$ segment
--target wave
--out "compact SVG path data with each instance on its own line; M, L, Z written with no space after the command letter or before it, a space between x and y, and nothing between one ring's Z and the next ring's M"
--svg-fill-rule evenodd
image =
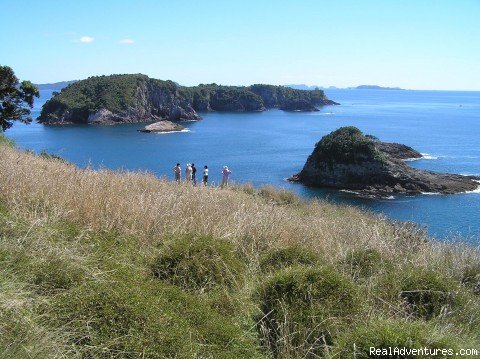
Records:
M477 189L470 191L466 191L462 193L468 194L472 194L472 193L476 194L480 194L480 180L473 180L479 184L479 187L478 185Z
M156 134L163 135L165 135L173 133L181 133L190 132L190 130L186 128L184 129L179 131L175 131L161 132L156 132Z
M350 193L354 194L358 194L357 195L361 193L351 190L341 189L340 192Z
M403 160L407 162L411 161L426 160L436 160L439 158L444 156L436 156L426 153L421 153L422 157L416 158L408 158Z
M436 156L426 153L421 153L422 157L423 158L419 158L422 159L433 160L437 160L437 159L442 156Z
M441 193L437 192L421 192L422 195L441 195Z

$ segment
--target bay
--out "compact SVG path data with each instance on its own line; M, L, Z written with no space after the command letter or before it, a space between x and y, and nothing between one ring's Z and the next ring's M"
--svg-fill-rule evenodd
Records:
M113 126L95 126L79 125L60 127L33 123L29 125L17 124L5 133L21 148L58 155L82 167L106 168L149 171L160 177L173 178L173 167L178 161L185 167L186 163L195 163L200 170L204 165L209 165L211 182L220 182L222 165L228 165L232 172L232 180L243 183L249 182L256 186L268 184L292 190L304 197L315 197L362 207L397 220L412 221L426 228L431 235L440 239L462 238L476 244L480 243L480 193L441 195L396 196L391 200L362 199L340 191L308 188L298 184L290 184L284 179L300 171L308 156L322 136L342 126L355 125L365 133L373 135L384 141L404 143L425 154L425 158L408 163L414 167L428 170L480 176L480 92L334 89L325 91L329 98L341 103L341 106L325 106L320 111L308 113L271 110L260 113L205 113L201 122L183 122L190 132L162 134L151 134L136 132L143 124L125 124ZM41 106L52 94L52 90L44 90L35 104L33 115L38 116Z

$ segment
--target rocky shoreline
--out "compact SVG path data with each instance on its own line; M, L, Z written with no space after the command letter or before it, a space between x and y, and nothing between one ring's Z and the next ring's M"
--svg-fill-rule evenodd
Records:
M249 86L223 86L212 84L189 87L179 85L172 81L164 81L150 78L144 75L124 75L96 76L70 84L45 103L38 119L40 123L49 125L88 124L106 124L133 123L164 120L173 121L197 121L201 119L199 112L219 111L240 112L259 112L274 108L289 111L318 111L318 106L339 105L334 101L328 99L322 90L298 90L280 86L258 84Z
M420 153L410 147L400 144L382 142L364 135L361 131L354 127L343 127L323 137L316 145L314 150L307 160L301 172L287 179L292 182L298 182L308 186L317 187L327 187L350 191L358 195L372 197L388 197L395 193L402 194L422 194L427 193L450 194L467 192L477 190L480 186L480 177L441 173L416 169L406 165L405 160L423 157Z

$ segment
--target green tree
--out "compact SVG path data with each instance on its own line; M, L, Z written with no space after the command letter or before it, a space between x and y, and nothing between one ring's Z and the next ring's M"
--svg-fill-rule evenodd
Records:
M0 124L2 132L13 126L13 121L18 121L26 123L30 123L32 119L30 116L30 110L33 106L34 97L39 97L39 92L36 86L29 81L23 81L20 83L13 70L7 66L0 66Z

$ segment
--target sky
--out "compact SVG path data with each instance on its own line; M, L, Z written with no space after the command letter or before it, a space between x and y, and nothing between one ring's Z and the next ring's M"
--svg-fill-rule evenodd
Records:
M135 0L0 0L0 65L12 66L18 78L36 83L46 83L119 73L142 73L155 78L173 80L183 85L196 85L200 83L215 83L227 85L247 85L255 83L284 84L300 84L345 87L369 84L416 89L455 90L480 90L480 0L329 0L240 0Z

